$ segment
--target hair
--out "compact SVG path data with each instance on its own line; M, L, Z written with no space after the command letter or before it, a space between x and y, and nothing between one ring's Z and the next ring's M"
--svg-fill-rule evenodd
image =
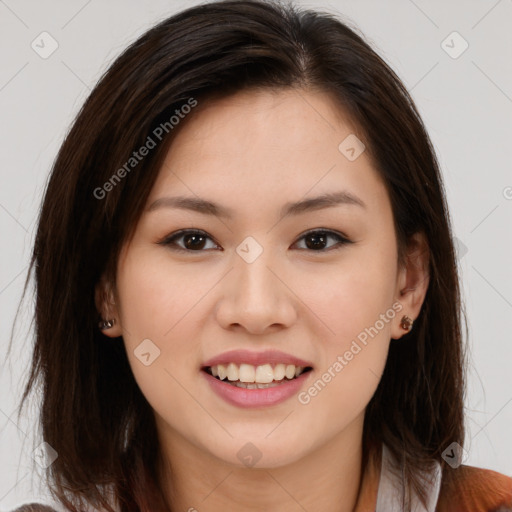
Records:
M54 508L37 503L30 503L32 504L27 504L15 509L13 512L57 512Z
M330 14L272 1L228 0L194 6L163 20L131 44L105 72L81 108L58 153L47 184L23 296L35 269L35 341L29 374L19 408L38 382L43 388L40 418L44 440L58 452L58 458L47 468L46 477L53 496L73 512L90 503L112 512L109 488L120 511L167 510L158 482L157 462L160 455L153 410L136 384L122 343L116 339L108 343L98 327L99 316L93 290L104 274L114 284L117 259L123 244L130 240L176 130L167 128L161 142L122 179L119 171L163 122L192 99L200 105L248 89L261 90L306 89L327 92L353 124L385 186L391 202L400 264L404 263L406 244L413 233L424 232L429 246L429 283L422 309L412 330L390 344L386 367L376 391L366 409L363 433L363 470L380 443L385 443L395 458L405 486L404 504L413 488L426 502L420 472L437 460L446 469L441 453L454 441L464 445L463 411L465 368L461 328L462 306L456 260L444 190L436 154L413 100L399 78L356 29Z
M54 508L37 503L30 503L32 504L27 504L15 509L13 512L57 512Z

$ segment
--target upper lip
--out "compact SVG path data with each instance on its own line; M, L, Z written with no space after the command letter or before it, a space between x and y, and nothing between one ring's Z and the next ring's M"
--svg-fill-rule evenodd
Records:
M208 360L203 364L203 368L223 364L234 363L239 365L243 363L250 364L257 366L262 365L267 363L272 364L277 364L281 363L286 364L292 364L296 366L308 367L312 367L312 363L309 362L292 355L276 350L267 350L260 352L256 352L245 350L232 350L218 355Z

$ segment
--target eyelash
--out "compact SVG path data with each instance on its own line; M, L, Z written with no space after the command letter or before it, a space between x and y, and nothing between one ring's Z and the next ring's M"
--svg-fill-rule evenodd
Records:
M201 249L196 251L184 248L176 245L175 240L183 237L187 235L199 235L213 240L207 233L201 230L187 229L183 229L171 234L157 243L169 247L172 251L192 253L193 252L204 252L209 249ZM338 243L330 248L317 250L309 249L298 249L318 253L324 253L343 248L343 246L354 243L353 241L342 235L331 230L323 229L314 229L316 230L311 230L303 234L298 240L300 240L314 234L322 234L333 237L338 239Z

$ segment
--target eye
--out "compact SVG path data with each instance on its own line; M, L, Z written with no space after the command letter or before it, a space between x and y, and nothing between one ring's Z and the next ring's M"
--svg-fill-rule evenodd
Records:
M318 229L307 232L298 239L300 240L306 240L306 248L316 252L326 252L332 250L340 249L344 245L354 243L346 237L331 230ZM324 246L329 238L337 240L337 243L332 245L326 249Z
M333 231L324 229L317 229L308 232L301 236L295 244L304 239L306 242L306 249L315 252L325 252L341 248L343 245L355 243L346 237ZM213 240L205 231L189 229L187 230L181 230L168 236L158 243L162 245L169 246L172 250L190 252L201 252L205 247L205 240ZM326 241L330 238L338 241L326 249L325 247ZM176 242L182 238L184 242L183 246ZM214 243L214 248L218 246Z
M201 252L205 244L204 239L212 239L206 232L199 230L193 230L182 230L170 235L160 242L158 243L167 246L172 246L171 249L179 251L197 252ZM178 245L175 241L180 239L184 239L185 243L184 242L185 247Z

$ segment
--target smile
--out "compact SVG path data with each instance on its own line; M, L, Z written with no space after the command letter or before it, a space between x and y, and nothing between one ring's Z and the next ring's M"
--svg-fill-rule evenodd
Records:
M292 365L277 364L273 367L269 364L264 364L257 367L243 364L239 367L233 363L203 368L200 373L205 377L210 388L219 398L231 405L241 408L259 408L272 406L281 403L298 394L306 381L312 374L312 367L303 367ZM239 379L246 379L254 379L249 382L244 382ZM228 375L232 376L232 380L228 379ZM215 377L212 372L218 372ZM264 380L267 382L260 382L256 380Z
M246 389L263 389L278 386L284 382L295 379L303 373L311 370L311 367L295 366L297 365L280 363L273 365L269 363L257 366L246 363L239 364L229 363L226 365L220 364L205 368L206 372L221 381L225 381L229 384Z

